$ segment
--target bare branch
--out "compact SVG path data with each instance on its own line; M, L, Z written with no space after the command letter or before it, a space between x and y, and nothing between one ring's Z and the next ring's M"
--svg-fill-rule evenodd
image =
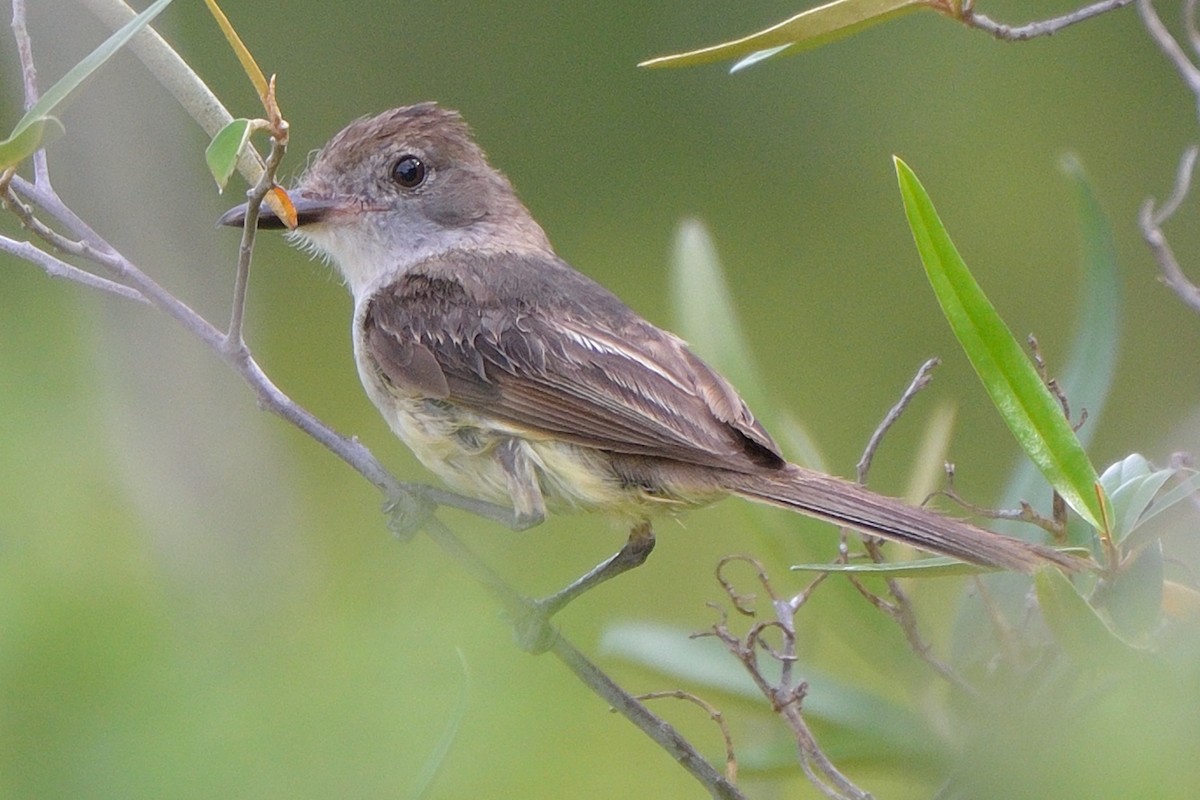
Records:
M1191 46L1194 52L1200 55L1200 31L1198 31L1196 21L1196 10L1197 0L1185 0L1183 13L1186 32Z
M32 54L32 43L27 30L25 0L13 0L13 14L11 26L17 48L19 62L21 66L24 92L24 107L27 111L39 100L39 92L37 84L37 73ZM45 150L39 149L33 156L35 180L43 183L48 179Z
M728 726L721 711L710 703L690 692L679 690L646 693L639 696L635 699L643 702L648 700L661 699L675 699L690 702L700 707L719 728L726 751L726 762L725 777L732 784L736 784L737 779L738 767L732 739Z
M755 559L744 556L728 556L717 567L718 581L740 613L755 616L746 599L751 596L736 589L724 574L726 566L736 561L744 561L754 569L756 579L771 600L773 618L755 623L743 638L728 628L728 614L718 607L721 618L707 634L717 637L742 665L759 690L792 730L796 743L799 763L807 778L824 796L841 800L868 800L871 796L859 788L837 769L821 749L802 714L802 704L808 690L806 681L796 681L795 670L798 660L796 646L795 614L821 579L816 580L804 591L789 600L783 599L774 589L763 565ZM778 681L768 678L760 667L759 652L764 652L781 665ZM781 642L777 648L766 641L764 634L776 631L781 635Z
M899 399L888 412L873 433L856 467L857 483L865 484L874 455L886 434L904 412L916 394L928 385L932 378L931 373L942 362L936 357L928 360L921 366L910 384Z
M272 136L271 147L264 171L249 192L237 262L230 323L226 335L226 348L239 348L243 346L243 325L249 274L261 205L267 194L275 185L274 177L286 151L286 138Z
M1200 97L1200 71L1190 59L1184 50L1170 33L1157 14L1151 0L1138 0L1138 10L1144 25L1154 41L1175 67L1192 93Z
M1175 213L1190 190L1190 185L1200 148L1193 146L1187 149L1181 157L1172 194L1156 211L1154 199L1148 199L1143 205L1138 220L1143 237L1159 265L1162 279L1188 307L1200 314L1200 287L1190 281L1184 273L1162 230L1162 225Z
M960 19L966 25L983 31L998 39L1006 41L1024 41L1039 37L1052 35L1067 27L1123 7L1130 4L1134 0L1103 0L1057 17L1015 26L996 22L974 10L974 0L964 0Z
M36 247L30 242L13 240L5 236L0 236L0 250L41 267L49 277L65 279L81 285L142 303L149 301L134 289L93 274L69 264Z

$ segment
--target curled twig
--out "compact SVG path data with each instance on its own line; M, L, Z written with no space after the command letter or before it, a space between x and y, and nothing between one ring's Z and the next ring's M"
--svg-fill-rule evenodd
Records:
M1161 228L1176 212L1188 194L1200 147L1193 145L1185 150L1180 159L1173 190L1169 198L1157 208L1153 199L1147 199L1143 205L1139 217L1139 224L1143 237L1159 265L1162 281L1188 306L1200 314L1200 288L1186 277Z

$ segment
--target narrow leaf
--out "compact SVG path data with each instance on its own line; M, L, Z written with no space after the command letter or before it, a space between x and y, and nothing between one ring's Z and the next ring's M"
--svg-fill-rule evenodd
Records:
M759 32L734 40L692 51L654 58L640 63L639 67L683 67L736 58L745 58L737 69L762 60L784 50L794 53L813 48L851 35L865 28L923 7L938 9L945 6L945 0L835 0L824 5L809 9Z
M677 230L669 278L671 299L679 333L689 342L695 352L729 379L744 397L751 408L762 409L766 407L766 394L743 330L714 245L703 223L694 219L684 219Z
M1075 414L1087 411L1087 422L1076 435L1086 448L1098 426L1114 377L1120 334L1121 284L1111 223L1104 212L1078 159L1069 156L1063 158L1062 169L1074 187L1082 251L1082 281L1073 342L1060 373L1059 384L1070 401ZM1021 501L1030 502L1044 514L1049 514L1049 493L1044 490L1044 481L1031 461L1024 458L1014 471L1001 497L1002 507L1014 507ZM1090 534L1080 526L1070 525L1069 532L1081 528L1079 536L1072 535L1068 541L1080 543L1091 540ZM998 529L1017 533L1017 528L1002 523Z
M1112 227L1080 162L1073 155L1063 158L1062 168L1074 188L1082 249L1082 289L1074 339L1059 383L1077 413L1085 409L1089 419L1078 435L1085 445L1097 427L1114 379L1120 335L1121 280Z
M457 700L449 715L449 720L437 745L418 773L416 784L409 796L414 800L421 800L429 795L429 790L457 737L460 726L467 713L470 684L470 675L464 654L459 649L458 653L462 672L462 679Z
M223 191L236 167L239 155L248 142L252 129L252 120L241 118L231 121L214 136L205 152L206 163L217 184L219 190Z
M901 578L906 577L948 577L979 574L994 571L989 568L964 562L947 557L933 557L904 562L886 562L805 564L791 565L790 570L799 571Z
M62 132L62 125L54 117L46 117L34 121L2 142L0 142L0 170L5 170L15 166L34 153L38 148L42 146L49 132L46 127L53 125L57 131Z
M793 565L789 568L794 571L817 572L840 574L867 575L875 577L918 578L949 577L980 574L994 571L994 569L964 562L948 557L929 557L906 562L891 562L877 563L871 562L808 564ZM1058 552L1086 558L1091 553L1085 548L1057 548Z
M1131 530L1125 532L1124 537L1121 541L1122 549L1126 552L1135 552L1165 532L1161 526L1151 526L1147 524L1157 516L1200 490L1200 473L1190 472L1187 478L1155 498L1151 504L1142 513Z
M931 285L949 323L1000 414L1028 457L1077 513L1098 530L1103 530L1105 515L1097 489L1099 479L1059 405L966 266L952 242L924 188L909 167L897 158L895 163L909 224Z
M157 0L115 32L87 56L68 71L64 76L45 92L17 123L9 137L0 146L5 151L13 141L22 141L23 147L14 147L0 161L0 170L14 166L37 150L41 140L40 134L35 139L27 135L27 131L33 126L40 123L40 132L45 133L45 122L57 107L92 74L125 44L169 5L172 0Z
M1162 469L1144 476L1132 478L1117 488L1116 492L1110 493L1111 502L1114 515L1114 538L1119 542L1123 540L1139 526L1144 514L1160 490L1176 474L1174 469Z

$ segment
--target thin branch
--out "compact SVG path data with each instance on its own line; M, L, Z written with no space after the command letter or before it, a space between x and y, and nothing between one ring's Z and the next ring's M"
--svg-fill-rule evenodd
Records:
M1156 211L1154 199L1149 199L1143 204L1139 218L1139 224L1143 237L1159 265L1162 279L1187 306L1200 314L1200 287L1190 281L1184 273L1162 230L1162 225L1175 213L1190 190L1190 185L1200 148L1191 145L1183 154L1180 161L1172 194Z
M726 566L736 561L744 561L755 570L755 577L771 601L774 619L757 622L743 638L735 634L728 628L728 614L718 607L721 618L707 634L717 637L741 663L754 683L792 730L796 743L799 763L809 781L825 796L839 800L868 800L872 796L859 788L836 768L822 750L803 716L802 705L808 689L807 682L795 680L795 666L798 661L796 646L795 616L800 606L807 600L818 581L791 600L781 599L774 589L763 565L752 557L730 556L721 560L717 568L718 581L739 613L753 616L754 612L747 599L753 596L737 591L724 573ZM765 676L759 664L759 651L764 651L782 666L776 683ZM769 631L778 631L783 639L780 648L772 647L762 636Z
M1171 195L1155 212L1151 204L1152 212L1147 221L1154 227L1160 227L1172 217L1190 192L1190 185L1198 155L1200 155L1200 147L1193 145L1184 151L1177 169L1176 178Z
M89 288L116 295L131 300L144 303L149 301L134 289L93 274L69 264L40 249L29 242L13 240L5 236L0 236L0 250L41 267L49 277L65 279Z
M870 603L893 619L900 627L911 650L947 682L970 696L976 696L976 690L944 662L934 655L932 647L921 635L915 611L907 594L895 578L884 579L891 602L869 590L864 583L852 575L848 575L851 585ZM886 434L905 411L919 392L927 386L932 378L931 371L941 363L939 358L931 358L921 365L914 377L897 402L891 407L870 438L858 463L856 473L858 483L865 485L874 454ZM862 539L868 554L874 562L880 563L885 560L879 541L870 537Z
M37 73L32 54L32 41L29 36L26 24L26 11L25 0L13 0L13 15L11 24L22 72L24 95L24 108L27 112L39 99L39 91L37 85ZM33 157L35 181L42 183L48 180L45 150L40 148Z
M732 738L728 725L721 711L711 704L693 693L679 690L644 693L635 698L641 702L658 699L675 699L690 702L702 709L718 727L725 747L726 759L725 777L732 784L736 785L738 770L738 766Z
M917 373L901 397L888 412L872 434L862 456L856 466L856 476L858 484L865 484L873 458L885 435L904 412L913 399L932 379L931 373L941 362L936 356L923 363Z
M1173 193L1157 211L1153 199L1149 199L1143 204L1139 218L1139 224L1144 238L1159 266L1162 279L1188 307L1200 314L1200 288L1186 277L1161 228L1176 212L1188 194L1197 157L1197 148L1193 146L1184 151L1179 163ZM1138 0L1139 13L1150 36L1170 61L1195 97L1200 111L1200 70L1162 22L1150 0ZM1183 11L1184 23L1188 38L1193 50L1200 54L1200 38L1196 26L1196 0L1186 0Z
M1185 0L1183 12L1185 28L1189 42L1194 52L1200 56L1200 30L1197 29L1196 16L1196 12L1197 0Z
M1200 70L1196 67L1176 40L1170 33L1157 14L1151 0L1138 0L1138 11L1147 30L1160 49L1173 64L1193 94L1200 97Z
M1019 509L994 509L975 504L958 494L953 485L953 465L947 465L947 487L932 493L925 499L926 503L935 496L944 497L976 516L997 520L1022 522L1035 525L1056 538L1061 537L1065 531L1062 523L1057 518L1048 518L1039 514L1027 501L1021 500Z
M248 200L235 272L235 281L230 322L226 335L226 349L244 347L243 326L250 267L262 202L275 184L274 177L287 149L286 138L272 136L270 150L263 173L248 193Z
M1134 0L1103 0L1057 17L1015 26L997 22L974 10L974 0L963 0L960 20L967 26L981 30L1000 40L1009 41L1024 41L1039 37L1052 35L1070 26L1123 7L1130 4Z
M549 651L597 695L641 730L672 757L707 789L712 797L721 800L746 800L743 794L726 778L716 771L674 727L650 711L644 704L617 684L573 645L554 630ZM466 547L444 523L434 516L426 522L424 529L431 539L493 596L496 602L509 614L515 617L530 612L532 603L517 593L477 555Z

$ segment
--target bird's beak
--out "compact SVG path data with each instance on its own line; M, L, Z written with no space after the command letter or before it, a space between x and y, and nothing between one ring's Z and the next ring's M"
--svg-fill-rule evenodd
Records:
M336 212L345 210L346 203L336 198L306 196L301 192L289 193L296 212L298 227L323 221ZM218 220L218 225L240 227L244 225L247 206L245 202L223 213ZM258 229L282 229L286 227L281 219L264 204L260 209L257 226Z

